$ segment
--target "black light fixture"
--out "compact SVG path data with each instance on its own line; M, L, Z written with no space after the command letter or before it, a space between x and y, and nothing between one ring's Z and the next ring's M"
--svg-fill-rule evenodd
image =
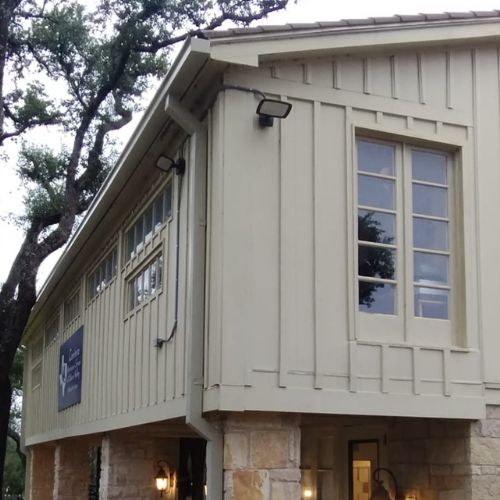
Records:
M399 496L398 485L395 477L391 470L383 467L379 467L373 471L373 477L375 484L374 490L370 497L370 500L400 500L402 497ZM391 496L388 491L384 486L383 480L380 479L380 472L385 472L392 480L394 484L394 497Z
M169 466L166 461L161 460L157 462L158 467L158 471L155 477L155 484L158 491L160 491L160 497L163 497L166 491L167 494L173 490L175 481L175 475L173 471L171 471Z
M169 172L173 169L177 175L183 175L185 171L186 162L184 158L181 157L176 160L168 156L164 155L160 155L156 162L155 166L164 172Z
M273 127L274 118L282 119L287 117L291 110L292 104L288 102L274 99L262 98L258 105L256 112L259 116L259 125L262 127Z

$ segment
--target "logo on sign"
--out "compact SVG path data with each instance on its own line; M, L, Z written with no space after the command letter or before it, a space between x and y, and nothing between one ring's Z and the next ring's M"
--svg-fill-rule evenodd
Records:
M73 405L81 402L82 370L83 340L83 327L81 327L60 347L60 364L58 381L59 383L59 411Z

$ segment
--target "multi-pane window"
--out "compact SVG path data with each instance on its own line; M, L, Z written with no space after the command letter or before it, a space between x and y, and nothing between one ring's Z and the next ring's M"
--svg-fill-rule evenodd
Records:
M48 323L47 324L45 328L45 347L49 346L56 339L59 332L59 314L55 314L57 315Z
M172 211L172 185L170 181L161 192L157 196L154 201L149 204L144 212L129 230L126 235L127 260L131 258L151 239L153 235L171 215Z
M450 272L453 257L451 245L453 228L452 211L452 170L449 153L402 144L395 144L367 139L357 139L357 152L358 260L357 264L358 286L358 306L360 312L395 316L447 320L451 318L452 289Z
M65 302L64 307L64 327L68 326L71 322L79 316L80 312L80 291L78 290L70 299Z
M38 388L41 384L42 380L42 366L43 352L44 340L42 335L33 343L31 350L31 389L34 390Z
M128 309L131 310L145 302L156 295L161 290L163 275L163 256L160 254L144 268L143 267L142 271L129 281L128 286Z
M88 278L87 283L87 287L88 299L90 300L104 290L104 289L116 275L117 271L117 252L115 247Z

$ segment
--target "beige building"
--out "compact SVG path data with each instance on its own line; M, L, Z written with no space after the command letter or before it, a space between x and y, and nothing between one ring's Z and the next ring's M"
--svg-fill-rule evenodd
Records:
M500 13L494 12L410 16L221 31L187 41L107 181L41 293L24 336L28 351L25 373L24 441L29 456L28 497L32 499L168 499L281 500L366 500L383 498L376 479L396 498L408 500L483 500L500 498L500 333L498 317L500 294ZM166 492L157 491L154 478L164 471ZM290 114L271 120L269 114Z

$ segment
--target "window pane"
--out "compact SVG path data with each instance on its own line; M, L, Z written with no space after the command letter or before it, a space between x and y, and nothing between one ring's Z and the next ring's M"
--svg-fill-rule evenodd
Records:
M364 241L379 242L387 244L394 244L396 241L396 215L379 212L363 210L358 210L358 239Z
M134 237L135 233L134 231L134 227L132 227L132 229L128 231L127 240L127 253L129 258L132 256L135 250L135 241Z
M437 289L421 287L415 287L415 316L422 317L440 319L449 319L449 291Z
M424 151L412 150L412 165L413 179L418 180L442 184L447 184L446 160L446 156L441 154Z
M423 284L429 284L427 285L438 284L442 285L448 284L448 263L449 257L444 255L431 254L420 252L414 252L414 281Z
M448 222L429 220L430 219L413 218L413 241L414 247L447 251L449 247L448 236Z
M153 224L153 207L151 206L147 211L145 214L144 219L144 231L145 239L147 240L152 236Z
M143 300L147 300L149 298L150 294L150 271L149 267L147 268L146 268L143 274Z
M448 216L448 192L446 188L442 188L417 184L413 184L413 209L414 213L433 216L446 217Z
M162 287L163 277L163 259L161 254L158 258L157 263L157 287L158 289Z
M135 240L136 248L137 248L142 244L144 240L143 227L143 221L142 217L136 222L135 227Z
M134 279L133 281L129 283L129 309L131 310L135 307L136 303L136 295L137 297L136 288L137 281Z
M155 294L157 290L157 261L154 261L151 266L150 271L150 288L151 296Z
M394 147L387 145L364 141L358 141L357 145L358 161L358 170L368 172L392 176L395 176L394 159Z
M383 248L359 245L358 252L358 274L361 276L386 279L395 279L396 255L395 250Z
M162 194L155 200L154 205L154 229L157 230L159 226L163 223L164 218L163 217L163 196Z
M172 212L172 184L170 183L166 186L164 194L164 220L168 219L171 216Z
M359 281L359 309L361 312L385 314L396 314L396 286L391 284L373 283Z
M136 285L136 304L138 304L142 303L143 299L143 276L141 273L136 279L137 284Z
M391 209L395 209L395 183L393 180L377 178L364 175L358 175L358 204L378 208Z

